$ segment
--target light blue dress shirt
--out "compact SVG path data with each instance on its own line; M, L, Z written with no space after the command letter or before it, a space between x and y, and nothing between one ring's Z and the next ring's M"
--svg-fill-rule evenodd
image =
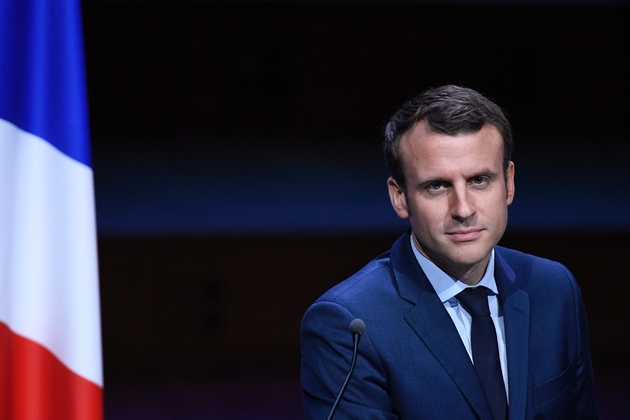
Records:
M491 316L496 330L500 361L506 393L509 397L507 363L503 315L497 300L498 291L494 275L494 250L492 250L489 262L483 277L476 286L469 286L447 274L418 251L413 239L413 235L410 235L411 247L418 262L449 314L472 361L471 334L471 317L456 298L456 295L466 288L470 287L483 286L489 289L488 301Z

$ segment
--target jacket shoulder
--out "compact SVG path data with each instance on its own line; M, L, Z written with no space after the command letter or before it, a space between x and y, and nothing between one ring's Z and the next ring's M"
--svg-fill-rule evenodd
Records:
M555 261L513 249L500 246L495 246L495 253L501 258L511 265L537 265L548 266L551 268L555 267L556 268L563 267L561 264Z
M316 302L325 302L323 301L336 302L342 304L359 299L363 295L372 293L376 289L381 289L390 282L386 280L393 278L390 257L390 250L372 260L362 268L351 276L331 288L320 297Z
M517 287L527 290L547 290L557 288L565 289L563 288L575 289L577 286L574 276L564 265L559 262L512 249L496 246L495 251L497 264L505 270L510 270L514 272L514 282Z

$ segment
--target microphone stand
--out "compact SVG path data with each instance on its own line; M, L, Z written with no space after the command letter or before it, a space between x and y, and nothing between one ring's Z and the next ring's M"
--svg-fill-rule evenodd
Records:
M361 332L357 331L352 331L353 339L353 351L351 364L349 372L335 401L327 420L332 420L333 417L337 409L343 395L349 383L355 368L358 350L358 346L361 335ZM365 328L363 325L363 329Z

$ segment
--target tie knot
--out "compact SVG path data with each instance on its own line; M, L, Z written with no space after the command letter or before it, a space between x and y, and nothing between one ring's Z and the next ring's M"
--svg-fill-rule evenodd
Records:
M466 310L472 317L489 316L490 314L487 295L487 288L483 286L480 286L475 288L466 288L456 296L458 300Z

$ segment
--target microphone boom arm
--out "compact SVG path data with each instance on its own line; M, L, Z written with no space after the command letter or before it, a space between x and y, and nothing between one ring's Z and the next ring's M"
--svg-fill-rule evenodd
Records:
M350 325L350 331L352 332L353 340L353 351L351 364L349 372L335 401L332 408L327 420L332 420L333 417L337 409L343 395L349 383L354 371L356 363L357 358L359 341L361 336L365 329L365 325L363 321L359 319L354 319Z

